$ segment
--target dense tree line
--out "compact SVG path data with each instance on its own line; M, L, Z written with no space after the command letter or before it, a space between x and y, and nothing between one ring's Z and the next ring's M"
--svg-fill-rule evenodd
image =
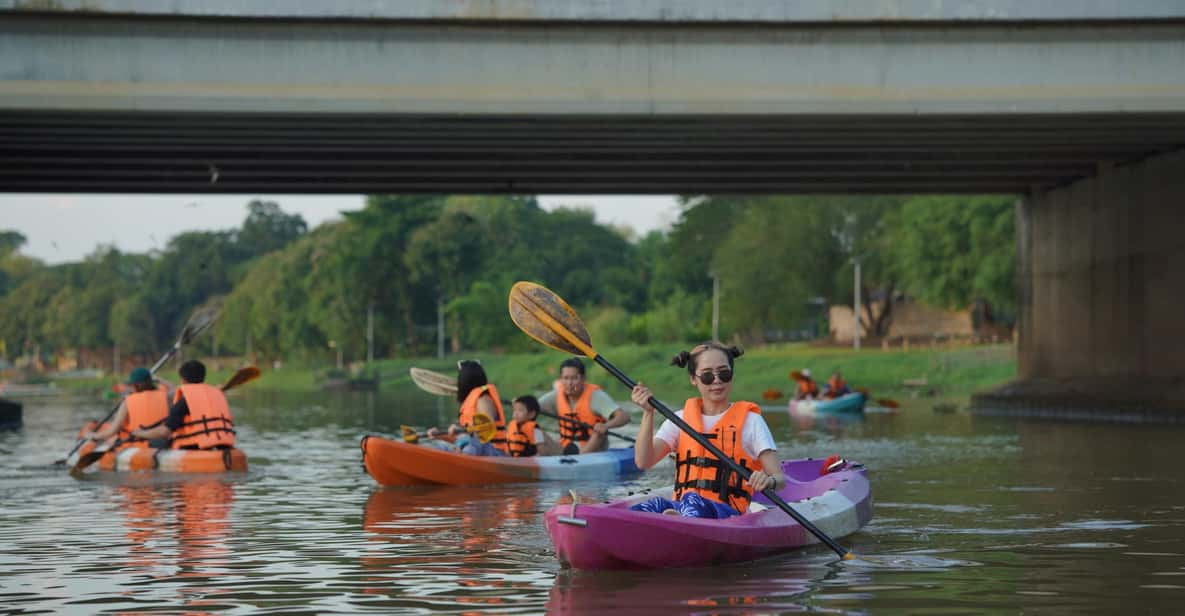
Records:
M353 360L365 356L369 316L373 318L376 356L428 354L435 350L437 315L443 315L450 350L532 348L506 316L506 291L516 279L546 283L579 308L601 344L695 340L709 336L713 276L720 278L723 336L758 343L816 318L811 306L852 300L852 264L861 262L867 303L906 293L934 305L958 309L980 300L1005 313L1013 307L1013 207L1011 198L924 197L683 197L680 218L669 231L632 239L620 230L596 223L591 211L578 209L543 210L532 197L373 196L361 210L310 231L300 217L284 213L276 203L252 201L241 229L184 233L172 238L163 251L132 255L104 246L80 263L46 266L19 254L23 235L0 231L0 351L9 357L38 350L120 348L132 352L159 351L168 345L192 308L220 304L224 313L212 336L203 337L201 351L222 354L261 353L269 357L323 356L332 344ZM886 321L867 324L872 332L885 329L892 311L880 310Z

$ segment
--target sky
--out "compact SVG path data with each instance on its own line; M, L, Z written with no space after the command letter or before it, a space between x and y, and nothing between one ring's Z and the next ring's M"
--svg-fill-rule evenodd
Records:
M362 208L364 197L355 195L136 195L31 194L0 194L0 230L17 230L28 239L20 252L52 264L80 260L103 244L114 245L121 251L138 253L163 248L171 237L183 231L238 228L246 215L246 204L253 199L274 200L287 212L300 214L312 228L326 221L341 218L340 212ZM592 207L598 222L633 227L640 235L656 229L667 229L677 219L678 209L674 196L606 196L559 195L538 197L542 206L549 210L562 206Z

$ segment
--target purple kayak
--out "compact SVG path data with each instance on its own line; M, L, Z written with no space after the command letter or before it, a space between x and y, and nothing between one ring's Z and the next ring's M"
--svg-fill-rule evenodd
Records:
M637 569L697 566L753 560L819 543L817 539L762 495L755 495L754 502L768 508L722 520L693 518L632 511L629 506L656 496L670 497L670 490L656 491L607 504L561 504L550 509L545 516L546 528L562 564L579 569ZM778 494L814 525L834 539L856 532L872 518L872 508L870 486L863 466L849 463L843 469L821 476L822 459L803 459L782 462L789 484Z

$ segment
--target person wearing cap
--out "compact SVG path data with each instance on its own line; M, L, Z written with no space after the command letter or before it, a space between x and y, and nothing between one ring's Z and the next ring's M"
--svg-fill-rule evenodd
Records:
M167 385L157 385L151 372L146 367L138 367L132 370L126 383L133 391L119 405L111 421L98 430L86 433L83 437L96 441L103 441L118 435L117 448L121 449L129 447L157 447L164 446L164 442L150 442L146 439L135 438L131 433L135 430L151 428L161 424L167 417L169 410Z
M813 380L809 368L805 368L798 372L796 379L797 385L793 400L812 400L818 398L820 394L819 387Z

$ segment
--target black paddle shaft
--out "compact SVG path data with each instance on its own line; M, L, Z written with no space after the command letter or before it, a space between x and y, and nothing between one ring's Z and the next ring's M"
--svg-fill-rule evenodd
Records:
M752 471L743 467L696 431L673 411L653 396L647 401L668 420L671 421L700 445L747 481ZM772 489L767 488L761 493L817 538L842 557L850 553L795 510ZM638 384L598 354L593 360L632 390Z

